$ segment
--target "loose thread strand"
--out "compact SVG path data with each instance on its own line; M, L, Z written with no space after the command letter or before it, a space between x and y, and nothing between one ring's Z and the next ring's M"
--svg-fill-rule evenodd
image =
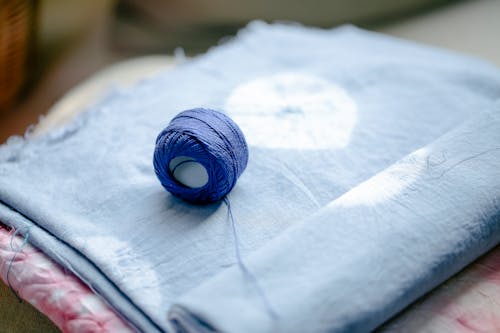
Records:
M239 239L234 218L231 207L229 199L226 195L223 200L228 208L228 217L231 223L233 236L235 247L235 253L238 265L243 273L247 278L254 286L259 295L262 300L267 312L271 319L276 320L278 319L278 314L274 309L265 292L259 283L257 278L248 268L245 264L241 256Z
M496 147L478 153L461 160L453 164L440 173L439 176L435 177L429 178L431 180L435 180L439 179L445 175L445 174L459 166L464 163L469 161L487 154L494 151L500 150L500 147ZM429 168L429 164L427 164L427 168Z
M14 240L19 233L21 229L16 229L12 235L10 241L10 247L14 254L10 260L7 269L6 276L7 284L10 290L15 296L20 303L22 300L12 286L10 279L10 273L14 262L20 252L25 248L29 241L30 235L30 226L27 226L25 230L25 234L22 242L19 247L15 248Z

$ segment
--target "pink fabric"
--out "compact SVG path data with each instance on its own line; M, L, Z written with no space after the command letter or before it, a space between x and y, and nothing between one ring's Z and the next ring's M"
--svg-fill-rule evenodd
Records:
M10 265L9 280L10 284L20 297L28 302L52 320L56 326L64 332L95 333L118 332L128 333L133 331L101 298L95 294L77 278L73 274L66 272L58 265L37 249L27 243L23 248L23 238L0 226L0 275L4 282L7 283L7 274ZM21 252L14 251L22 248Z

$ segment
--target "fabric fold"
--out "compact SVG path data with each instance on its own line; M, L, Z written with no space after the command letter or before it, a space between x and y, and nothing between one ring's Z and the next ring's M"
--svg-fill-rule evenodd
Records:
M309 222L320 231L331 224L353 231L354 222L377 225L391 200L377 202L373 195L366 198L375 202L372 206L324 207L414 150L433 141L471 116L481 114L490 109L498 98L500 71L492 65L450 52L435 49L347 26L328 30L288 25L253 22L232 40L153 78L128 89L116 90L71 124L39 138L15 139L0 147L0 222L24 232L29 226L30 242L77 276L110 304L140 332L171 331L166 313L174 304L185 307L187 315L194 313L193 327L234 329L239 313L228 312L228 320L204 313L186 302L198 287L235 264L234 242L225 204L191 205L165 192L155 175L152 160L156 136L179 111L201 106L223 111L241 127L249 145L249 165L229 196L236 220L242 257L246 258L292 227L321 210L336 215L344 224ZM378 227L369 236L362 231L341 238L337 230L332 236L338 247L349 238L352 246L364 241L357 251L342 254L341 260L332 269L348 272L357 262L372 268L376 260L370 257L384 249L394 231ZM311 256L308 263L296 265L294 251L280 263L261 263L270 270L257 273L267 283L264 289L273 291L266 274L277 284L289 285L291 277L309 272L308 264L321 263L328 258ZM309 281L300 281L288 304L273 304L285 319L292 312L298 329L311 320L313 331L318 329L318 318L296 305L303 290L328 295L330 289L312 289ZM248 286L248 298L239 300L246 314L240 323L262 319L261 302ZM373 324L379 321L378 303L373 300L357 314L352 308L338 312L340 326L350 321L341 316L365 317ZM429 159L429 167L444 165L469 152L469 145L464 145L459 152L444 152ZM481 161L480 170L492 165L491 155L485 154L457 166L430 184L438 184L474 161ZM394 307L383 303L380 308L384 318L418 293L411 289L411 297L396 298ZM451 187L470 181L472 195L484 181L463 176ZM314 231L304 227L304 235L295 237L303 242L314 242ZM427 189L416 170L412 186L420 185L414 195ZM403 208L393 203L386 214L410 215ZM226 287L239 298L243 285L231 281ZM422 215L433 214L435 206L411 208ZM468 209L454 210L457 219L469 218L458 213L477 212L478 205ZM467 246L476 250L467 255L470 261L479 251L475 237ZM386 260L396 260L402 249L396 248L392 259L384 250L379 255ZM396 186L395 195L407 187L393 180L383 187ZM445 238L440 246L448 250L458 238ZM334 262L336 247L323 254ZM263 330L266 320L249 325ZM388 274L382 264L373 274ZM370 212L377 221L363 219ZM255 303L255 310L249 312L248 302ZM281 299L279 294L270 296L272 302ZM349 274L367 274L358 268ZM296 251L290 242L283 249ZM425 290L433 283L419 283ZM436 271L437 280L447 274ZM421 270L433 268L422 263ZM222 292L214 300L226 298ZM486 204L482 197L475 204Z
M279 316L278 320L271 320L252 286L237 267L230 268L182 297L170 310L169 319L178 332L364 332L374 329L402 309L458 271L500 241L500 113L496 112L471 119L430 144L414 152L345 194L302 222L295 225L248 258L248 266L258 280Z

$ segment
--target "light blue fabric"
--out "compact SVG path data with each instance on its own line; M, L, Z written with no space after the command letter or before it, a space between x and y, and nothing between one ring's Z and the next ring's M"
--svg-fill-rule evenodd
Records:
M30 226L31 240L60 263L74 271L143 332L168 331L167 311L176 303L181 318L200 330L199 318L226 332L269 331L270 327L261 304L233 266L235 261L231 230L225 205L192 206L169 195L154 177L152 158L156 136L180 110L203 106L226 111L242 128L250 147L249 165L230 195L244 257L248 259L281 317L285 331L364 331L374 327L499 241L498 220L494 220L499 187L498 164L500 158L496 150L454 168L437 180L424 182L426 174L477 153L481 144L498 145L498 122L494 104L500 97L500 70L480 61L348 27L328 31L291 26L254 23L229 42L129 90L114 92L69 126L38 139L13 141L0 149L0 221L16 227ZM404 156L424 146L430 147L429 172L411 168L410 162L402 162L401 178L412 181L380 202L372 195L373 206L354 205L346 208L335 202L342 196L368 180L362 187L377 189L381 186L371 177L394 164ZM457 145L450 138L428 145L472 116L470 127L478 136L477 142L458 129ZM436 223L448 214L458 221L457 233L439 229L450 226L450 219ZM483 130L483 117L490 117L493 129ZM417 241L402 249L403 241Z
M279 315L278 320L273 320L265 311L254 291L248 287L248 281L237 268L230 269L183 296L171 310L170 318L180 326L179 332L206 332L208 326L222 332L366 332L371 331L423 294L457 272L475 258L500 242L500 111L489 116L473 119L429 145L416 151L332 202L311 217L292 227L250 257L251 268Z

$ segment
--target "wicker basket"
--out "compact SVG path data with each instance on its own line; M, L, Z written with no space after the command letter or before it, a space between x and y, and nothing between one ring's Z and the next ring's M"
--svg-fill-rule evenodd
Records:
M23 87L30 72L28 68L29 56L33 49L36 4L37 0L0 0L0 110L10 107Z

